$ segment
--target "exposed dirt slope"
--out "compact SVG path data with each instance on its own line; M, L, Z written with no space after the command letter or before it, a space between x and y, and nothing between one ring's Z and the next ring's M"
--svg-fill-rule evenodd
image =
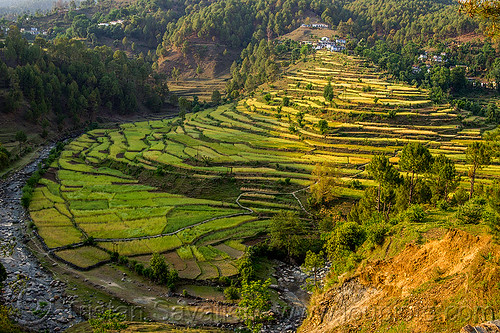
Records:
M362 265L354 275L316 295L311 302L309 315L299 332L353 332L357 331L370 332L458 332L465 325L491 320L493 313L497 313L500 308L500 299L498 291L500 278L500 246L494 244L490 236L474 236L461 230L449 230L442 239L429 242L423 245L408 244L401 253L390 259L380 260Z

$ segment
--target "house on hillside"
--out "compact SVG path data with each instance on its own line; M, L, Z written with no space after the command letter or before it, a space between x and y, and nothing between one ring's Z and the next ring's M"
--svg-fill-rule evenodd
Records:
M442 56L434 55L432 59L434 62L442 62L443 60Z
M428 57L427 52L423 53L425 54L420 54L418 58L419 61L426 61Z
M332 52L340 52L344 50L345 50L345 40L339 39L337 39L334 41L327 37L322 37L316 44L315 49L318 50L325 49Z
M115 20L117 21L112 21L105 23L99 23L98 26L103 26L108 27L112 25L114 25L123 24L124 20Z
M314 28L325 29L329 27L327 24L319 23L315 24L310 25L313 27L311 28Z

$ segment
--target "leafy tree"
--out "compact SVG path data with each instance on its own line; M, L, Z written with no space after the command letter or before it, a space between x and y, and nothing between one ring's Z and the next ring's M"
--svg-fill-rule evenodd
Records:
M338 261L343 259L350 253L355 251L366 239L366 233L362 226L355 222L346 222L339 225L327 236L327 240L325 246L327 255L330 259Z
M4 147L0 146L0 170L5 168L9 165L10 161L10 152L6 149Z
M319 205L325 205L329 204L338 197L338 193L337 188L340 183L337 170L333 164L329 163L324 163L322 164L316 164L312 174L315 182L310 188L310 200L312 204Z
M214 105L218 105L220 103L221 99L221 93L217 90L212 91L211 100Z
M241 298L240 302L238 304L238 311L240 316L249 330L254 333L260 332L264 322L272 319L268 312L271 308L271 301L269 291L269 287L271 283L270 278L265 281L258 281L242 282L242 286L240 290Z
M413 142L406 145L403 149L399 164L402 171L405 171L412 174L408 177L409 185L409 205L411 205L414 193L416 183L417 183L419 174L429 171L433 160L432 156L427 148L420 143Z
M176 81L178 81L180 74L180 72L178 68L174 67L173 68L171 72L171 77Z
M191 101L190 103L185 97L179 97L178 102L180 110L186 112L190 109L191 105Z
M305 238L308 234L308 228L307 223L301 220L294 212L288 211L281 211L270 220L270 245L273 247L284 250L289 257L296 257L302 254L304 250Z
M306 254L305 260L302 266L302 269L308 274L313 274L313 279L314 285L317 289L318 285L318 279L317 275L319 270L325 266L324 254L322 251L318 254L313 252L309 249Z
M470 178L470 186L469 199L473 199L472 198L474 191L474 185L476 176L476 172L491 163L492 151L489 145L482 142L474 142L470 145L469 145L466 151L466 159L467 163L471 165L469 169L468 175Z
M318 122L318 126L319 130L322 135L326 135L327 131L328 133L329 127L328 122L325 120L323 119Z
M17 131L15 135L15 140L19 142L19 146L21 150L22 145L27 141L27 136L25 132L23 131Z
M238 271L240 275L240 280L247 283L255 278L255 271L253 263L251 258L249 254L247 253L241 257L238 261Z
M380 155L375 155L367 166L366 169L369 175L373 178L379 183L378 187L377 202L377 211L380 212L381 210L381 203L382 187L385 186L395 185L400 182L400 177L399 173L390 162L386 156Z
M327 85L324 88L323 95L325 99L331 103L334 97L334 93L333 88L330 81L329 81Z
M435 201L448 198L448 193L452 192L458 185L458 178L456 170L455 165L452 161L443 154L441 154L435 158L431 167L431 175L432 175L430 179L431 187Z
M156 282L161 284L166 285L170 288L173 288L178 276L176 270L169 270L168 264L166 262L164 257L161 254L154 252L150 260L151 275L150 277Z

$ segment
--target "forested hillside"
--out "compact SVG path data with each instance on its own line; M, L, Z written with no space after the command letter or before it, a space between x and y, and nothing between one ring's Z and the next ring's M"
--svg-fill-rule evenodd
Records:
M188 99L204 96L203 101L209 99L213 90L225 91L226 96L233 99L250 92L262 83L274 81L289 64L313 54L313 50L294 41L279 39L305 22L322 22L328 25L336 35L347 40L347 53L364 56L395 79L429 89L433 102L440 103L466 93L474 82L500 81L500 63L495 45L481 34L484 23L459 12L459 4L449 0L368 1L358 0L342 2L322 0L305 1L295 0L228 0L206 1L151 0L121 1L109 0L89 1L59 3L47 14L23 14L14 22L4 18L0 22L6 38L0 38L0 65L2 73L0 98L4 114L20 115L21 121L39 125L37 131L47 137L46 128L77 128L96 120L100 113L115 114L130 114L139 110L149 112L177 106L177 98L168 92L167 84L174 87L173 91ZM430 65L420 57L430 55L446 55L442 62ZM188 111L198 104L196 99L192 104L182 101L183 108ZM7 32L10 24L19 28Z

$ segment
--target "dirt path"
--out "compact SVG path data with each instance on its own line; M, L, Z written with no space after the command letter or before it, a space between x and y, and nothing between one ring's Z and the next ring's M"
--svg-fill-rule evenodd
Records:
M46 271L26 246L27 238L25 230L27 217L27 213L20 203L20 199L25 181L36 169L37 165L49 152L52 147L50 146L41 150L40 157L19 171L15 172L6 179L0 180L0 260L7 270L8 276L6 281L2 298L3 303L13 308L15 312L15 319L22 325L36 331L43 331L56 332L61 331L82 320L71 308L72 298L64 294L65 286L62 282L55 280L50 272Z

